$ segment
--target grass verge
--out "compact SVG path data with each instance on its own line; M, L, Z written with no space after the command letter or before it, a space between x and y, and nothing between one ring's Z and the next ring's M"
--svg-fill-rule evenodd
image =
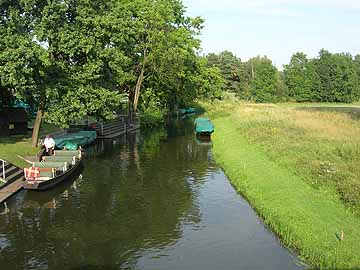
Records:
M31 138L20 136L14 136L16 137L0 138L0 158L4 159L9 162L12 163L21 168L28 166L29 165L25 161L18 157L18 155L23 157L28 156L34 156L39 150L39 148L33 148L31 145Z
M258 145L271 159L283 167L291 169L306 182L317 189L333 190L335 196L337 196L360 217L360 107L335 104L330 105L324 104L282 104L278 105L270 104L263 105L234 102L222 102L210 107L213 116L231 114L238 125L239 131L250 143Z
M298 251L299 255L308 263L316 267L324 269L360 269L360 218L347 207L341 200L341 196L337 196L331 188L319 188L313 185L300 175L296 167L291 167L294 163L290 162L286 163L277 161L274 154L269 154L269 148L264 147L260 144L252 142L243 131L244 126L235 113L234 106L217 110L215 115L210 109L210 114L216 127L216 131L213 137L215 158L222 167L235 187L245 196L262 217L265 223L269 225L280 237L285 245ZM277 140L275 135L272 139L275 148L282 140Z
M21 168L27 167L28 163L21 159L19 155L23 157L36 155L40 149L39 147L35 148L31 146L31 132L29 132L25 135L20 135L3 138L0 137L0 158L12 163ZM42 123L40 134L42 137L42 135L60 130L60 128L46 123Z

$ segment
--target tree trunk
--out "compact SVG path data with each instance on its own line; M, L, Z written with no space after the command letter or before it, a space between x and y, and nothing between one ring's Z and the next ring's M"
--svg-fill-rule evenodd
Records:
M251 70L252 78L253 80L255 76L254 71L254 67L252 61L251 62Z
M133 105L134 107L134 112L138 111L137 110L138 102L139 99L141 86L144 78L144 66L142 66L142 68L136 84L135 89Z
M32 136L32 145L33 147L37 147L39 137L39 133L41 125L43 114L44 111L43 106L39 106L37 113L36 119L34 124Z
M138 105L138 102L140 95L141 86L144 79L145 65L146 65L147 57L147 50L145 47L143 54L143 62L141 66L141 69L140 74L137 81L134 92L134 96L133 105L134 113L136 113Z

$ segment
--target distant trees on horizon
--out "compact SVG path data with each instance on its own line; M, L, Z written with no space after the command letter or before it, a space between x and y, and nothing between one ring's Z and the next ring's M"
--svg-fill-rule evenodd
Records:
M249 100L256 102L278 102L285 101L308 102L337 102L350 103L360 100L360 55L353 56L348 53L331 53L323 48L317 57L313 58L308 58L305 53L299 52L295 53L290 59L290 63L284 66L284 70L280 71L273 65L271 60L265 56L260 56L254 57L244 62L230 51L224 51L218 54L211 53L206 56L209 66L219 68L220 71L226 82L223 90L233 92L242 99Z

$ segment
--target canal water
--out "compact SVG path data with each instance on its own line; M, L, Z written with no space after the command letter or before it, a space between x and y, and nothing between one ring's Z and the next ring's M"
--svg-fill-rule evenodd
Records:
M305 269L299 263L298 259L280 245L278 239L264 225L249 205L234 189L213 158L210 144L196 142L193 131L192 119L175 121L172 127L144 135L136 133L111 141L103 141L88 150L84 170L77 180L68 182L48 192L35 192L23 191L9 201L6 208L1 209L0 222L0 269L8 270L17 269L87 269L91 270L106 269L146 269L150 270L173 269L195 270L228 269L280 270Z

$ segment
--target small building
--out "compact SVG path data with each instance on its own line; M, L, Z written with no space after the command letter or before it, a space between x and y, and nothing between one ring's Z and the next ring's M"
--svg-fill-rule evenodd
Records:
M27 133L27 126L28 116L26 110L22 108L2 108L4 109L0 109L0 136L22 135L28 134Z

